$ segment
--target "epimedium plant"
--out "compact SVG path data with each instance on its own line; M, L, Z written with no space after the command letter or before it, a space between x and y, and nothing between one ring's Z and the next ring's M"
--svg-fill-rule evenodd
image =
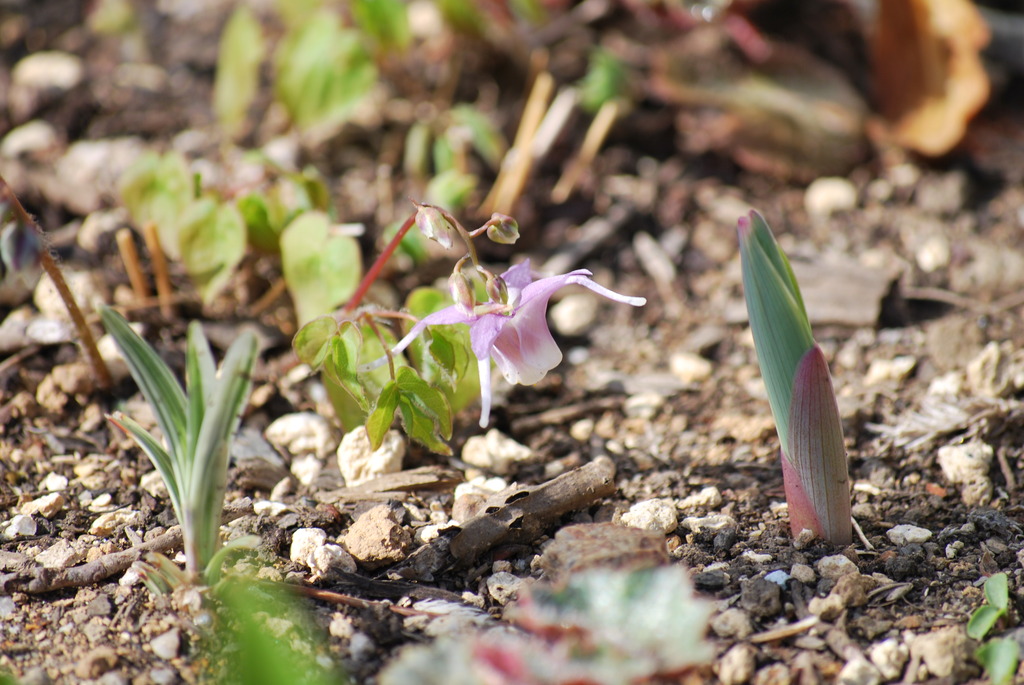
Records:
M104 325L119 347L132 375L144 397L153 410L163 438L163 443L131 418L117 411L107 418L132 438L152 462L166 485L174 512L181 526L186 561L184 575L166 558L152 554L147 572L157 580L157 585L172 586L182 583L216 582L224 553L231 549L251 545L253 539L239 538L222 548L219 534L227 477L229 450L251 389L251 372L257 357L257 340L251 332L245 332L231 344L219 369L215 365L211 349L198 321L189 325L186 354L185 387L180 384L168 366L116 310L104 308L99 312Z
M1008 577L1006 573L998 573L990 576L984 584L985 603L973 612L966 626L966 633L971 638L980 641L984 639L1000 620L1008 616L1010 609ZM1013 638L993 638L985 641L975 652L975 658L985 669L994 685L1007 685L1012 682L1017 670L1020 654L1019 644Z
M613 301L641 307L646 299L620 295L590 280L591 272L581 269L557 276L537 277L526 260L497 276L480 262L473 240L483 235L498 243L513 244L518 238L518 224L510 217L496 213L479 228L469 232L448 210L422 203L407 220L375 262L338 318L331 316L317 318L298 331L292 344L298 357L345 391L335 402L340 415L364 421L372 446L379 446L398 412L409 436L441 454L451 453L445 442L451 435L453 413L470 401L470 389L478 383L481 405L480 425L485 428L490 420L492 359L509 383L533 385L561 362L562 355L547 325L546 312L550 298L563 287L577 284ZM448 281L451 305L435 290L414 291L407 302L409 311L393 312L359 307L361 299L407 231L414 225L428 238L450 249L458 239L467 252L457 263ZM406 334L397 342L377 323L382 320L397 320L406 324Z
M756 353L780 439L783 476L792 532L796 537L805 529L834 544L845 545L852 541L851 501L848 468L841 421L827 362L820 347L815 343L801 293L789 262L762 216L755 211L738 222L743 286Z

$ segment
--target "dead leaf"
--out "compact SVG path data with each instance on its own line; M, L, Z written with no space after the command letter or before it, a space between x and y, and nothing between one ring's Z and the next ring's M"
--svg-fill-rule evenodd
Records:
M991 38L988 28L974 4L968 0L886 0L879 3L874 44L874 75L879 108L891 125L892 138L901 145L926 155L935 156L945 154L963 138L969 121L987 101L991 87L979 54Z

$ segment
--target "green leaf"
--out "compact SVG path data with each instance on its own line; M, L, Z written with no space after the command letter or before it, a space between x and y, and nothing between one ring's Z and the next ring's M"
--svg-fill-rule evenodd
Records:
M102 322L119 347L132 375L144 397L151 406L169 447L169 453L176 458L185 453L187 420L186 401L183 389L166 364L145 341L134 332L126 320L113 309L102 307L99 312Z
M986 598L989 604L1001 610L1006 611L1009 605L1009 596L1008 579L1006 573L998 573L989 577L984 584L984 590Z
M275 94L299 129L339 124L347 118L360 99L367 94L377 80L377 74L373 61L363 46L357 31L342 29L337 14L331 12L319 12L288 32L278 48L275 61L276 68Z
M975 610L972 614L968 622L966 629L967 635L973 639L982 640L994 626L1005 612L998 608L991 605L983 605Z
M304 325L296 334L292 341L293 348L299 360L314 369L319 369L323 363L328 353L331 340L338 332L338 322L331 316L325 315L316 318Z
M460 411L479 396L478 366L471 350L469 328L461 325L438 325L429 327L425 335L415 340L406 352L424 379L430 383L439 386L445 393L453 413ZM404 304L408 311L420 319L451 304L451 297L441 289L422 287L412 291Z
M156 227L162 249L170 259L177 260L181 257L177 227L179 218L194 197L193 180L184 158L178 153L170 152L162 156L152 152L148 152L141 155L119 179L119 193L135 224L140 227L151 221Z
M339 327L339 332L328 342L328 352L324 361L324 373L353 397L362 411L369 411L369 403L357 373L360 358L359 353L363 345L363 341L359 327L350 321L345 321Z
M284 277L296 307L297 318L301 326L316 317L331 312L353 294L361 276L361 255L357 240L348 236L329 236L329 221L327 216L319 212L308 212L301 215L288 225L281 236L281 248Z
M477 4L477 0L436 0L436 4L446 23L458 32L473 36L482 36L486 28L486 19Z
M129 435L144 452L159 473L167 488L172 506L180 522L184 506L182 487L184 482L179 473L180 461L174 458L162 447L158 441L139 424L129 417L119 412L115 412L108 419Z
M452 108L451 115L454 125L463 127L469 131L473 146L480 155L492 169L498 169L507 151L507 144L499 129L494 124L491 119L470 105L462 104Z
M846 545L852 541L851 506L849 471L843 437L841 420L826 360L820 348L815 344L804 356L796 370L789 420L789 452L783 452L783 472L792 531L797 536L804 527L812 530L816 535L835 544Z
M624 66L616 57L606 50L599 48L591 52L588 70L579 86L581 106L590 113L596 113L606 102L625 98L628 84L626 71Z
M200 431L204 421L206 409L212 401L212 396L216 383L216 370L211 349L198 322L192 322L188 327L186 354L186 393L188 405L186 454L194 454ZM190 482L193 462L189 461L183 464L182 478L183 482Z
M977 649L974 656L985 669L991 680L992 685L1008 685L1014 681L1014 677L1017 671L1020 647L1014 639L1005 638L991 640Z
M215 379L215 384L206 408L203 424L199 432L193 457L194 463L188 488L182 528L185 538L187 563L192 571L201 573L218 548L220 521L226 485L229 448L247 402L251 385L251 374L258 352L257 338L250 332L245 332L230 345ZM199 328L189 339L198 338L201 345L205 343L205 337ZM189 547L190 527L195 547L190 555Z
M204 302L209 303L225 286L244 256L247 236L245 223L238 209L233 204L219 204L208 197L192 203L181 218L179 238L183 263Z
M401 367L396 372L396 383L400 393L398 404L407 435L440 454L451 455L451 448L441 439L450 439L452 432L452 415L447 399L442 391L426 383L411 367Z
M248 6L242 4L234 12L228 21L222 34L219 47L217 68L214 86L214 110L220 124L229 136L236 137L242 132L249 108L257 92L259 81L259 70L264 51L264 42L260 24Z
M429 161L431 134L430 126L426 122L417 121L412 124L406 136L403 157L403 169L408 176L418 180L425 179L429 172Z
M254 192L238 199L236 203L245 223L247 231L247 242L258 250L272 254L277 254L280 250L279 243L280 233L284 226L279 224L272 218L270 204L265 196L259 193Z
M804 356L814 343L799 289L786 257L777 244L763 218L755 212L751 212L749 221L745 218L740 221L740 249L744 292L758 359L768 393L770 405L784 453L789 454L790 431L789 424L794 380L797 368Z
M394 419L394 415L399 403L399 390L396 382L392 381L385 385L377 400L375 408L367 418L366 427L367 433L371 443L371 447L375 450L379 448Z
M406 5L402 0L351 0L351 11L357 26L376 41L382 50L390 52L401 52L408 48L411 38Z
M452 168L438 174L429 182L426 192L427 203L448 208L460 208L466 205L477 186L477 176Z

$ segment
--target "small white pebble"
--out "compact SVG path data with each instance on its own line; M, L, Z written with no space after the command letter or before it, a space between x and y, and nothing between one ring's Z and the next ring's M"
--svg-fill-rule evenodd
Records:
M865 385L870 386L882 384L888 382L899 382L906 378L915 367L917 363L916 357L908 356L899 356L892 359L876 359L871 362L864 379Z
M654 532L667 534L676 530L678 523L676 508L671 500L663 499L652 499L635 503L630 510L622 515L622 522L628 526Z
M41 484L42 488L49 492L56 492L64 490L68 487L69 482L67 477L57 473L51 472L44 479Z
M790 570L790 575L797 580L805 585L810 585L816 582L816 575L814 571L810 566L803 564L794 564Z
M669 362L670 372L682 382L688 384L700 383L709 379L713 372L713 366L710 361L694 353L681 352L671 355Z
M857 566L848 557L841 555L834 555L821 558L816 565L818 574L827 579L837 579L847 574L857 572Z
M771 572L765 575L765 579L781 587L785 587L786 583L789 581L791 576L783 570L779 569Z
M740 556L754 563L758 564L769 563L772 559L772 555L764 553L758 553L751 550L747 550Z
M857 190L849 180L839 177L821 177L812 182L805 191L804 204L807 213L815 218L827 218L834 213L854 209L857 205Z
M928 541L932 536L932 532L927 529L911 525L898 525L888 530L886 534L890 541L897 546L902 546L915 543L919 544Z
M6 527L3 532L3 537L10 540L17 538L35 535L37 530L37 525L34 519L30 516L19 514L14 516Z
M723 501L722 495L717 487L713 486L708 486L696 493L690 495L678 501L677 506L680 510L686 510L700 508L714 508L720 506Z

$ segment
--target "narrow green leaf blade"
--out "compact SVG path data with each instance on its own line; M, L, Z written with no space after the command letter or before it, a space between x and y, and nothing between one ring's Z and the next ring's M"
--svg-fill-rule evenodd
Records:
M794 378L800 361L814 343L800 294L787 259L775 241L766 223L755 211L748 218L740 218L739 227L741 262L745 297L757 354L783 451L791 455L789 420Z
M998 573L989 577L984 584L984 590L986 598L989 604L1001 610L1006 611L1009 605L1009 597L1008 578L1006 573Z
M150 345L135 333L125 319L113 309L102 307L100 313L104 326L114 339L126 360L131 374L146 400L152 407L158 423L167 441L170 453L177 460L181 459L187 442L186 429L186 399L183 389L166 364L155 352Z
M991 685L1008 685L1014 681L1018 666L1020 649L1019 645L1015 640L1007 638L991 640L982 646L975 652L975 656L985 669L991 680Z
M113 415L108 416L109 420L130 436L143 451L160 474L168 491L172 506L180 522L183 509L181 485L176 462L151 434L131 418L116 411Z
M246 332L234 342L228 350L216 378L195 448L193 469L187 493L183 531L187 538L190 526L194 535L196 557L195 569L201 572L216 551L219 543L220 519L226 485L227 471L230 443L238 427L251 387L251 374L258 352L257 340L253 334Z
M841 420L826 359L819 346L813 345L800 362L794 378L789 423L790 434L789 451L783 453L784 475L792 529L795 536L804 527L809 527L817 535L835 544L846 545L852 541L851 507L849 471L843 437ZM793 476L800 485L800 493L795 491L790 499ZM787 474L786 466L792 466L792 471ZM811 512L802 509L809 504Z

